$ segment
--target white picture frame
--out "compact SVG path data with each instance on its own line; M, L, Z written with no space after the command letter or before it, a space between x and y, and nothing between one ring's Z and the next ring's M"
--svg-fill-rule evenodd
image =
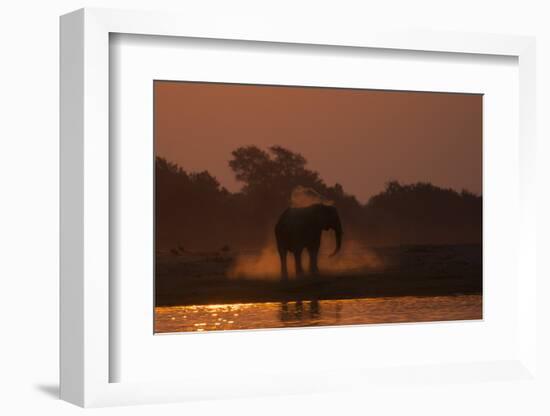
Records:
M462 382L476 383L487 378L537 383L536 339L536 211L534 190L535 167L535 42L533 38L516 36L456 33L353 31L336 33L326 29L283 28L265 22L244 20L238 24L220 19L207 26L185 15L100 9L83 9L61 17L61 358L61 398L81 406L99 406L191 400L201 398L236 397L270 394L334 391L354 385L357 389L415 379L429 383ZM420 365L412 369L380 368L367 371L345 369L335 370L322 381L316 373L290 382L282 375L247 382L222 373L216 383L206 377L180 381L131 382L111 382L110 367L118 358L110 348L110 310L114 308L109 277L113 266L109 254L110 228L110 171L113 167L109 152L109 36L113 33L316 45L329 45L333 47L376 48L461 54L501 55L517 57L519 68L519 175L520 217L518 247L518 268L522 276L517 296L518 342L517 355L509 360L489 361L460 364Z

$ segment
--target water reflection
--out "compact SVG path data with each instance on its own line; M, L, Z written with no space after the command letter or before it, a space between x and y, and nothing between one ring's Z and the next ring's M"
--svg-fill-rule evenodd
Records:
M280 321L284 323L291 323L297 321L306 321L310 322L310 325L315 325L320 316L320 305L318 300L316 299L309 301L304 301L300 300L292 302L283 301L280 305L279 316Z
M373 298L341 300L308 300L256 303L159 307L155 308L155 332L182 332L195 331L199 332L225 330L337 325L379 323L414 322L477 319L482 318L482 297L478 295L460 295L456 296Z

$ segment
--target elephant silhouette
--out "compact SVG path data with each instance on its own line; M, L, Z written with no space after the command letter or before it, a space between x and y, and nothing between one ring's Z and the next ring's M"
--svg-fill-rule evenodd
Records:
M310 263L309 268L310 274L316 274L319 272L318 265L318 254L323 230L334 230L336 238L336 247L331 256L337 254L341 247L342 239L342 227L339 215L336 207L322 204L315 204L307 207L295 208L288 208L281 214L275 227L275 234L281 265L281 276L283 280L288 280L287 257L288 252L294 254L296 275L301 276L304 274L301 260L302 253L305 248L308 251Z

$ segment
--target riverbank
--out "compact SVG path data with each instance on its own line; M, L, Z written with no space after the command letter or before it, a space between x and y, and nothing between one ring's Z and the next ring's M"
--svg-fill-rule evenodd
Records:
M226 276L237 256L231 253L188 253L157 255L155 291L156 306L224 304L259 302L277 302L307 300L321 300L411 296L428 296L479 295L482 291L481 246L414 246L370 249L381 261L383 267L356 269L348 272L328 273L300 278L291 278L286 282L260 275L243 278Z

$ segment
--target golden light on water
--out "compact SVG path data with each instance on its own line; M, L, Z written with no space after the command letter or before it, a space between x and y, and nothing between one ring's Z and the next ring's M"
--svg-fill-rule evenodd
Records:
M482 319L482 295L462 295L456 296L376 298L339 300L305 301L226 304L156 307L155 333L177 332L198 332L243 329L277 328L290 327L382 323L417 322Z

